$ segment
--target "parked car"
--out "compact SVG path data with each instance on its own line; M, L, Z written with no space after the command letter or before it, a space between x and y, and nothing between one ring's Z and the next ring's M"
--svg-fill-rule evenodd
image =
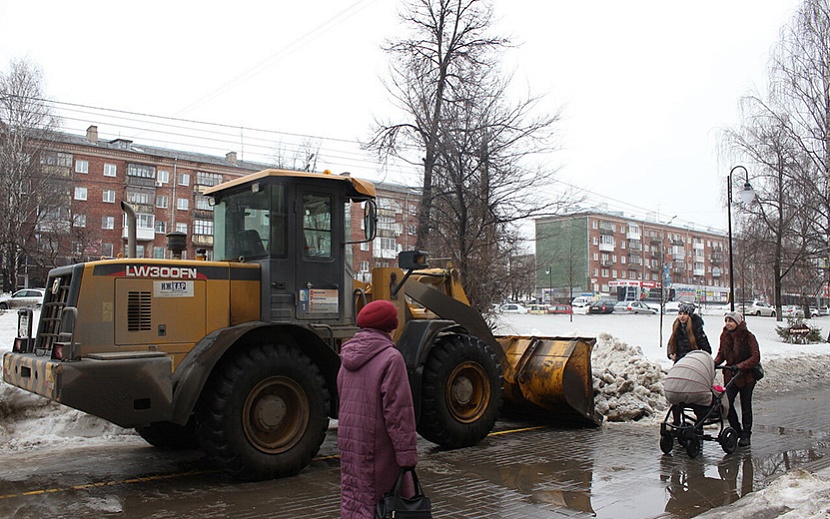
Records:
M44 288L28 288L19 290L10 295L0 297L0 309L22 308L26 307L31 308L39 308L43 301L45 290Z
M599 300L592 303L588 308L587 314L609 314L613 312L616 301L603 300Z
M763 316L768 316L775 317L776 313L775 308L767 303L762 301L753 301L752 303L745 307L744 315L748 315Z
M581 299L579 300L575 299L571 306L572 308L572 312L576 314L587 314L592 302L587 300Z
M547 313L547 305L539 304L531 304L526 307L528 311L528 313L533 314L543 314Z
M620 301L615 304L613 309L613 313L628 313L628 306L631 301Z
M818 317L830 315L830 308L826 307L821 307L823 308L811 308L811 314L813 318Z
M659 308L652 307L644 302L640 301L633 301L628 304L627 311L631 313L638 314L655 314L659 313Z
M504 304L500 307L499 311L503 313L522 314L528 314L528 309L524 306L520 304L512 303L507 303L509 304Z
M547 314L568 314L572 313L572 306L565 304L557 304L555 305L549 305L547 308Z
M783 305L782 308L782 316L788 318L804 318L804 313L803 309L799 306L795 305Z

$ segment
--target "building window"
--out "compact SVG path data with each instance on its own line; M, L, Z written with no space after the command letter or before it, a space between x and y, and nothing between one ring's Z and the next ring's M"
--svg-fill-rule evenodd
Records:
M188 231L188 227L187 223L176 223L176 232L185 233L186 235Z
M221 184L223 180L222 176L220 174L203 172L197 172L197 176L196 183L199 185L212 187Z
M595 220L593 220L592 223L592 228L594 229L598 229L598 222Z
M102 229L114 229L115 216L103 216L102 219Z
M85 214L75 214L73 218L73 226L77 228L85 228L86 224L87 218Z
M115 203L116 198L116 194L115 190L104 190L103 193L103 202L106 203Z
M110 258L113 257L113 244L111 243L102 243L101 250L101 252L102 256Z
M188 210L189 206L189 199L181 198L177 198L177 209L180 210Z
M593 259L594 261L598 261L599 259L599 254L596 252L594 252L593 255Z
M81 200L86 201L87 199L88 191L86 187L84 187L76 186L74 192L74 199L77 200Z
M75 172L77 173L88 174L89 166L89 162L85 160L76 160L75 165Z
M360 250L363 251L369 251L369 242L362 242L360 245Z
M214 235L213 220L199 220L197 219L193 221L193 234L198 235Z
M156 220L155 225L155 233L166 234L167 232L167 222L165 221L160 220Z
M144 178L155 179L155 167L153 166L137 164L128 164L127 171L127 176L132 176Z
M178 185L181 186L189 186L190 184L190 175L185 173L181 173L183 174L179 174L178 181Z
M114 164L105 163L104 165L104 169L103 173L105 177L116 177L117 175L117 166Z
M602 269L602 277L609 277L609 273L608 269Z
M71 167L73 162L73 155L65 153L45 151L41 155L40 161L42 165L65 167Z
M599 275L599 271L596 267L593 272L594 277Z
M208 197L201 195L196 195L195 200L195 208L198 210L213 211L213 207L210 205Z
M597 246L598 244L598 238L595 236L592 241L594 246Z
M166 209L168 206L168 196L164 195L159 195L157 196L156 197L156 207Z
M616 278L617 278L617 272L616 270L612 270L611 273L611 277Z
M153 257L157 259L164 259L165 257L165 248L163 247L158 247L158 246L153 248Z
M414 224L409 224L408 227L408 234L411 235L415 235L417 232L417 226Z
M139 258L144 258L145 256L145 246L143 245L136 245L136 257Z
M169 171L165 170L158 170L157 175L157 181L165 184L170 182L169 181Z

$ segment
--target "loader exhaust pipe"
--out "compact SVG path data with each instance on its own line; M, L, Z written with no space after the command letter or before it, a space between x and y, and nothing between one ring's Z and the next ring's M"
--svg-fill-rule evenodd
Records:
M127 216L127 258L135 258L137 254L136 249L136 234L137 220L135 210L127 203L121 200L121 208Z

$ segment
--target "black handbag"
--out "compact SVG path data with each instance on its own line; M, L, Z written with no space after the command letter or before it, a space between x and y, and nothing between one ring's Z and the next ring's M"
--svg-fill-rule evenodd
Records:
M376 508L375 519L432 519L431 506L430 499L424 495L417 476L414 467L401 468L392 492L384 494L379 501ZM401 497L401 487L404 479L404 475L408 472L411 472L416 494L410 498Z
M760 362L755 366L751 370L753 378L757 381L761 380L764 376L765 374L762 366Z

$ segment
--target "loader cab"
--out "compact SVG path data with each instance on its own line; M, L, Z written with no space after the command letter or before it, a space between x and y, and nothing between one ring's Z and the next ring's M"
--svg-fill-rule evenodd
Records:
M354 321L352 296L353 278L346 247L350 236L350 203L364 203L367 207L367 223L362 226L367 232L367 239L373 238L375 188L368 182L330 174L265 170L213 188L206 193L214 203L214 255L216 259L235 262L257 263L261 265L261 319L273 322L315 322L334 327L352 325Z

